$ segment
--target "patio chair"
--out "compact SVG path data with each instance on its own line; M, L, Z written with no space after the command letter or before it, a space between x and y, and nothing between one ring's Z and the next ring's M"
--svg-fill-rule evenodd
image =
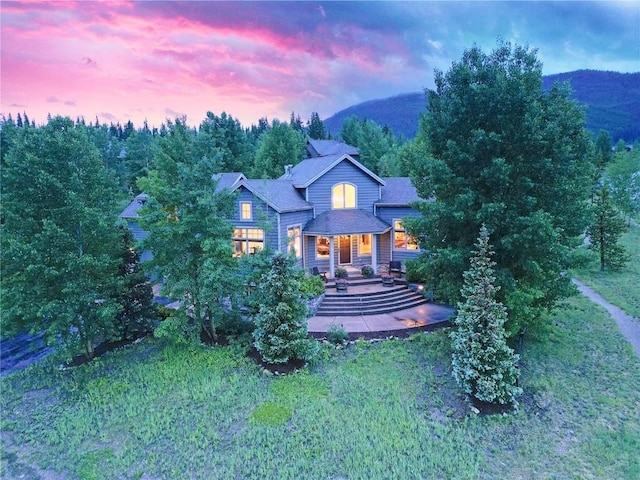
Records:
M389 274L394 275L397 273L399 277L402 277L403 272L402 271L402 265L400 261L390 261L389 264L389 268L388 270Z
M326 272L322 271L319 271L318 267L316 266L315 266L311 268L311 271L312 275L316 276L320 276L325 282L327 281Z

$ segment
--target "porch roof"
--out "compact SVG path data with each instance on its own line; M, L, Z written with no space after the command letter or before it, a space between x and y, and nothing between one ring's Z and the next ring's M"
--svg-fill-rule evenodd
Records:
M356 209L336 209L324 212L307 223L303 230L305 234L327 236L370 233L377 234L381 234L390 230L391 226L372 214L368 212Z

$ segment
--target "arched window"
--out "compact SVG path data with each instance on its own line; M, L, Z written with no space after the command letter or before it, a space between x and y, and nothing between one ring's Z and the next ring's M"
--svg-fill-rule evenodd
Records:
M356 208L356 188L354 185L346 183L341 183L333 186L332 193L332 209Z

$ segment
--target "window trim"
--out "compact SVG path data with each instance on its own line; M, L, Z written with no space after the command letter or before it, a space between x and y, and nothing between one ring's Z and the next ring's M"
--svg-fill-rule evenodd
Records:
M251 254L249 245L252 243L257 244L261 244L261 249L264 249L266 239L264 230L260 228L243 226L235 226L232 234L233 250L233 256L236 257ZM243 242L245 251L238 254L235 247L236 242ZM253 231L254 235L257 233L262 236L251 236L248 231ZM240 235L236 235L236 231L240 231Z
M366 234L358 234L358 255L361 256L370 256L372 255L373 245L373 234L369 233L364 233ZM369 252L363 252L361 249L362 244L363 246L362 238L366 236L369 237Z
M322 260L329 259L330 257L331 240L328 236L324 236L320 235L315 237L315 249L314 247L315 255L315 259L318 260ZM326 238L327 240L327 251L326 255L320 254L318 253L318 249L319 243L321 238Z
M244 221L249 221L253 220L252 202L250 201L240 201L240 219ZM248 212L249 216L247 217L244 216L244 209L243 207L248 205Z
M293 224L287 226L287 252L290 252L292 243L295 242L295 235L293 238L290 234L290 230L298 229L298 244L299 248L296 251L296 258L302 258L303 240L302 229L302 224Z
M336 210L339 209L358 209L358 189L357 185L350 182L340 182L335 184L331 188L331 208ZM345 186L349 186L353 188L354 198L354 206L346 206L346 191ZM335 196L335 189L340 186L344 187L343 188L342 195L342 207L336 207Z
M407 232L402 222L402 219L394 218L392 222L393 230L392 228L393 234L392 242L393 250L398 251L406 251L415 252L420 251L420 247L416 239L413 243L409 241L410 237ZM404 234L404 247L396 247L396 233L400 232ZM398 222L402 228L395 228ZM416 248L409 248L409 245L415 245Z

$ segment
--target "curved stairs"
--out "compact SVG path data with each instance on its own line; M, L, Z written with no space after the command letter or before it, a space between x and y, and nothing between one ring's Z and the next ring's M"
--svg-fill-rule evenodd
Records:
M381 280L379 276L368 279L361 277L349 278L349 288L346 292L337 292L335 288L335 282L331 280L327 282L325 296L315 315L320 316L350 316L373 315L389 313L415 307L429 302L423 295L408 289L406 281L397 278L395 285L391 287L382 287L377 291L373 291L361 293L350 293L349 289L356 290L350 287L377 285L381 285Z

